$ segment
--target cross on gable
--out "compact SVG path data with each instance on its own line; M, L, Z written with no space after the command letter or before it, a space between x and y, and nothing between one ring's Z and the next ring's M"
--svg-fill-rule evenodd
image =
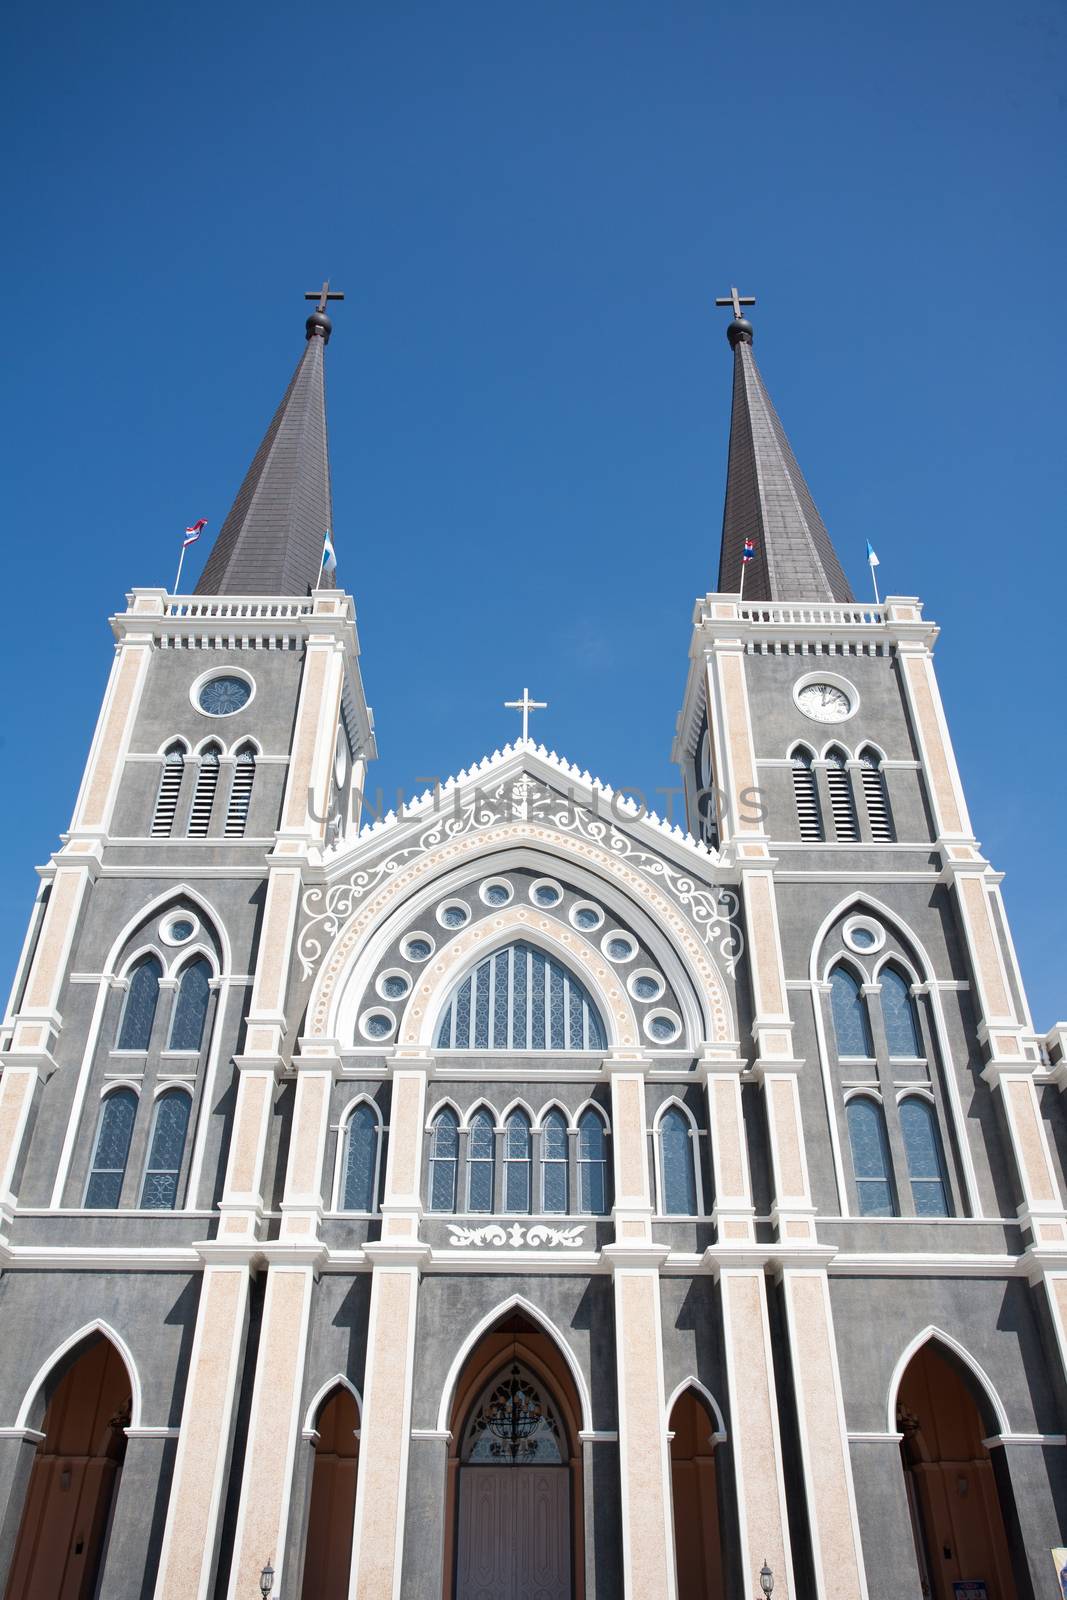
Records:
M530 699L528 688L524 687L522 699L504 703L505 709L514 709L522 711L523 724L522 739L524 743L528 742L529 714L531 710L547 708L547 702L540 702Z
M736 287L731 287L730 294L726 297L716 297L715 304L721 307L732 306L735 319L741 320L741 306L752 306L756 304L756 297L740 295Z
M324 280L320 291L305 292L304 296L305 300L317 300L316 310L323 313L327 310L327 302L332 301L342 301L345 297L344 292L330 291L329 286L329 280Z

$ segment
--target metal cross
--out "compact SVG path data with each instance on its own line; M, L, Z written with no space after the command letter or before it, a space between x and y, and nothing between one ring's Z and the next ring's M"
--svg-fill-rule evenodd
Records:
M538 702L529 698L529 689L524 687L522 699L504 703L505 709L512 709L521 710L523 721L522 739L524 743L528 742L529 714L531 710L547 708L547 702Z
M751 306L756 304L756 298L752 296L740 296L736 287L731 287L729 297L716 297L715 304L721 307L732 306L735 318L740 320L742 315L741 306Z
M316 310L321 313L326 313L328 301L342 301L345 297L343 292L329 291L329 280L325 280L320 291L305 292L304 300L318 300Z

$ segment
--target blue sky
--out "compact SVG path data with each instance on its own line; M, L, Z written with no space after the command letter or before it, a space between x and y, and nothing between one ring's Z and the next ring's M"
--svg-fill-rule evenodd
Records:
M506 741L518 723L501 705L527 684L551 705L535 726L547 743L615 784L669 785L671 734L684 680L692 600L715 584L730 393L730 357L714 298L735 282L757 296L759 362L854 587L866 594L865 539L879 549L883 590L920 594L941 627L940 678L978 833L1005 889L1038 1026L1067 1013L1060 911L1067 854L1062 666L1065 472L1063 451L1065 31L1063 8L1048 2L724 7L697 3L356 4L332 8L240 4L61 4L46 19L25 6L7 21L6 399L3 671L11 687L3 727L0 965L13 967L33 892L33 871L66 825L111 657L106 619L130 585L171 583L181 528L201 514L217 529L302 345L303 293L328 274L347 294L329 351L329 400L340 577L357 597L367 694L376 710L383 786L414 788L417 774L448 774Z

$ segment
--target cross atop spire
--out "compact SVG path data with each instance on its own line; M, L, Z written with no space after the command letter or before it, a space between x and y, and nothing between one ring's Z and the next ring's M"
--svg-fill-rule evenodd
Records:
M505 709L514 709L522 711L522 741L527 744L529 737L529 713L533 710L547 708L547 702L538 702L529 698L529 689L524 687L522 699L504 703Z
M721 307L732 306L735 319L742 320L741 306L755 306L757 297L751 296L740 296L736 287L731 287L730 294L726 297L716 297L715 302L716 306Z
M342 301L345 297L344 292L333 291L329 290L329 279L323 281L321 290L305 292L304 296L305 300L317 300L317 311L324 314L327 310L327 302L332 301Z

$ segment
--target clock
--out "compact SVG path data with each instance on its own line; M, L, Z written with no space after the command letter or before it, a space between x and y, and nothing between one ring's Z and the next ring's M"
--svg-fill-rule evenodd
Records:
M847 690L835 683L815 680L807 682L795 691L795 701L800 710L812 720L827 723L840 722L851 716L855 708L854 699Z

